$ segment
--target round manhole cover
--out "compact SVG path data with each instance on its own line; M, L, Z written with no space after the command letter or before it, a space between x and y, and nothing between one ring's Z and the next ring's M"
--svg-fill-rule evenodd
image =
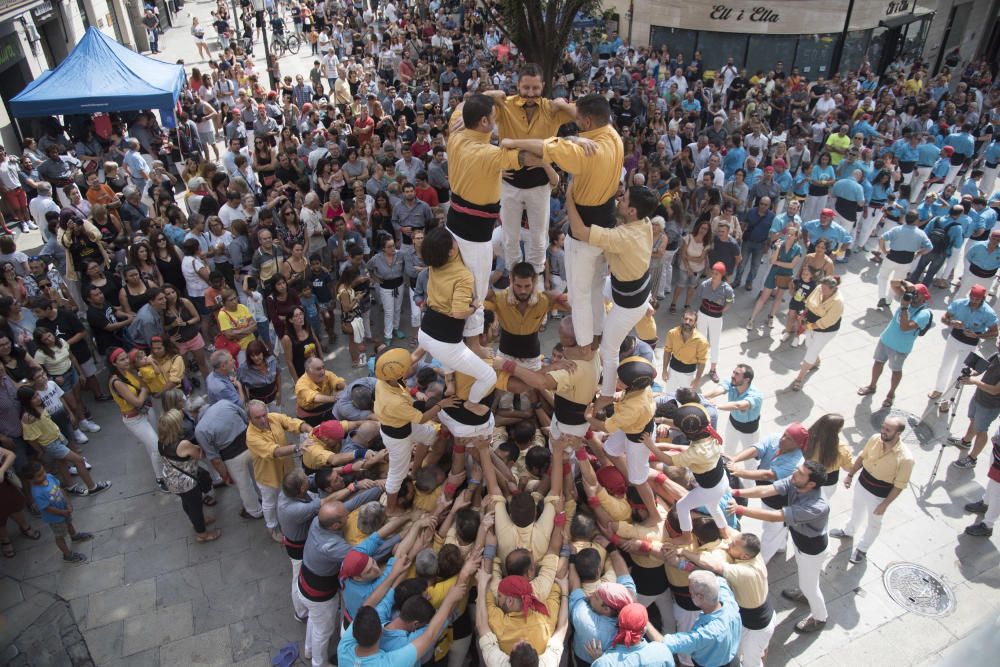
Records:
M902 438L904 443L918 447L934 441L935 436L933 427L923 421L918 415L895 408L887 410L881 409L871 414L871 423L875 433L877 434L885 419L890 416L902 418L906 425Z
M883 582L888 593L895 602L907 610L921 615L941 617L950 614L954 608L955 600L954 594L940 576L920 565L909 563L897 563L889 566L883 574Z

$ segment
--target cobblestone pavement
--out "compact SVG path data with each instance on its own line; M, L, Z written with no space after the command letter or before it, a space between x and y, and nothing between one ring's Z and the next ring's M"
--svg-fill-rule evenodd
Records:
M127 435L111 404L99 404L93 412L105 429L84 447L99 479L112 479L114 488L98 497L75 499L77 525L97 538L82 545L88 564L64 567L48 533L37 543L15 538L17 557L3 561L0 582L0 651L0 663L47 665L89 664L106 665L224 665L265 666L282 645L303 640L304 627L294 621L290 603L288 562L281 547L270 540L261 523L240 520L236 489L222 489L213 512L223 533L216 543L197 544L177 498L155 491L147 457ZM960 641L981 627L996 624L1000 602L1000 538L971 538L960 533L971 521L961 506L980 497L989 457L982 457L977 470L960 470L949 465L960 455L956 448L939 449L948 425L929 409L927 397L944 343L939 325L916 343L894 406L911 420L909 443L917 459L910 486L886 514L883 531L864 565L848 564L849 543L833 540L822 583L831 614L826 631L810 636L796 636L791 627L805 613L776 594L795 581L795 564L779 553L770 566L772 597L780 622L771 644L768 665L938 665L947 654L969 651ZM756 368L755 384L765 395L762 432L767 434L797 420L808 423L825 412L841 412L847 420L846 436L856 453L887 412L879 407L887 386L887 376L875 397L859 399L854 391L867 382L875 340L888 318L876 310L875 272L862 257L854 257L841 289L846 301L845 326L825 351L822 366L798 394L788 390L805 350L779 346L777 327L772 336L743 330L752 295L739 289L735 308L727 314L719 372L724 376L740 360ZM890 599L881 580L887 565L901 561L916 562L943 576L957 598L953 613L939 619L909 613ZM164 61L193 56L185 12L161 40ZM832 500L832 528L845 525L852 495L841 488ZM329 355L329 365L348 380L356 377L342 344ZM307 72L312 59L302 54L281 60L284 73ZM657 317L661 335L678 320L663 309ZM206 19L210 3L188 3L184 9ZM937 290L932 305L939 323L946 301ZM994 663L980 652L964 665ZM942 463L933 485L927 483L939 454ZM80 633L69 622L63 601L67 601ZM554 325L545 335L546 349L554 342ZM61 636L62 652L52 643ZM965 429L962 415L954 427Z

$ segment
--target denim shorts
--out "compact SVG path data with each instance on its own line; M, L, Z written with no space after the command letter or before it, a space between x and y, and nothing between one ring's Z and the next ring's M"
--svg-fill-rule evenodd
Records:
M65 459L71 452L66 441L60 438L47 445L43 449L43 458L48 462L52 462Z
M891 371L896 372L901 372L908 353L902 353L892 349L887 346L880 340L875 349L873 357L875 361L882 363L887 363Z
M680 289L687 288L695 288L704 280L704 276L703 272L699 272L692 275L689 275L687 271L682 268L674 274L675 287Z
M974 433L988 433L990 426L1000 415L1000 407L993 408L981 405L974 396L969 405L968 416L972 422Z
M61 383L57 382L64 393L70 393L76 386L79 382L80 378L75 368L71 366L67 372L59 376L54 377L61 379Z

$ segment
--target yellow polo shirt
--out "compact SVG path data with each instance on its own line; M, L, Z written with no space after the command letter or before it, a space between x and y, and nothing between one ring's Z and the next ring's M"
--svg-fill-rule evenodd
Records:
M523 640L529 643L539 655L543 654L557 624L561 597L560 587L554 584L547 598L543 600L548 612L547 616L531 609L526 615L523 610L508 614L497 606L496 597L492 590L486 592L487 600L487 610L490 628L496 636L500 649L509 655L516 644Z
M908 447L899 440L891 449L886 449L883 445L880 435L876 434L869 439L860 455L865 470L874 477L880 481L892 484L895 488L905 489L909 481L914 464L914 459Z
M501 172L519 169L518 151L500 148L490 143L490 134L471 130L466 128L451 134L447 146L449 162L449 179L452 191L467 202L477 205L486 205L495 204L500 201L501 181Z
M593 130L581 132L579 136L596 142L598 146L595 154L588 156L578 144L563 138L551 138L545 141L543 151L543 159L548 162L553 162L563 170L573 175L573 194L575 202L580 205L593 206L603 205L617 194L622 175L623 161L623 144L620 136L613 126L609 124Z
M301 375L295 385L295 395L298 406L307 411L315 411L325 407L332 407L332 403L321 404L313 402L316 395L333 395L339 390L344 388L345 384L344 380L331 371L325 369L323 380L318 384L311 379L306 372Z
M652 227L647 217L608 229L596 226L590 228L589 244L602 249L612 275L618 280L630 281L642 278L648 272L652 250Z
M413 399L407 388L396 383L392 384L378 379L376 384L373 414L380 424L394 428L399 428L411 423L419 423L423 417L423 413L413 407Z
M524 101L519 95L510 95L502 102L495 104L498 135L501 140L505 138L526 139L545 139L555 136L561 125L574 121L573 117L564 111L554 109L552 101L546 98L540 98L536 100L537 104L530 118L525 110Z
M465 266L460 255L456 255L443 266L438 268L432 267L428 269L427 300L427 306L439 313L450 316L454 312L458 312L468 310L474 300L474 279L470 270Z
M252 458L254 477L257 483L273 488L279 488L285 475L294 468L293 456L276 457L274 453L279 448L287 445L286 432L298 433L304 421L276 412L268 412L269 429L259 429L252 423L247 427L246 442Z
M688 339L684 340L681 327L677 326L667 332L664 348L664 355L669 354L680 362L686 364L705 364L708 359L709 344L706 338L696 328L692 331Z

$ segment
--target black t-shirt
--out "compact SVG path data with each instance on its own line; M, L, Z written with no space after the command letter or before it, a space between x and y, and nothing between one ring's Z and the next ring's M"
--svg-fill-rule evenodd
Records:
M732 81L730 85L730 90L735 93L742 93L746 88L747 84L747 80L743 77L738 75Z
M44 327L53 332L57 339L67 340L81 332L85 332L85 328L79 318L74 314L66 310L58 309L54 320L41 319L37 321L36 327ZM70 346L71 351L81 365L90 360L92 355L85 336L84 338Z
M95 339L95 343L99 354L104 355L110 349L123 345L124 340L121 334L122 329L114 331L108 331L106 327L119 321L112 306L107 304L102 308L98 308L92 305L88 305L87 312L87 320Z

